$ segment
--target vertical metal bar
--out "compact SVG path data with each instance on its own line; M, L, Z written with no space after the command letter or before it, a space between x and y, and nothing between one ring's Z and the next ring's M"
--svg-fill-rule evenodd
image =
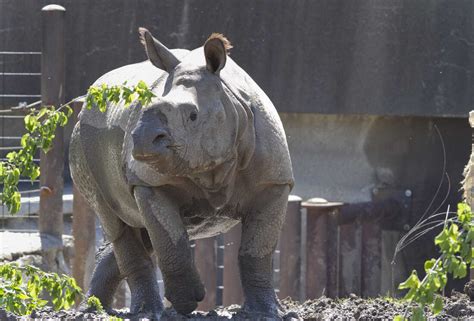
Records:
M233 304L243 304L243 293L240 278L238 263L238 253L240 245L241 235L241 224L239 224L226 233L224 235L224 244L225 248L224 263L224 283L223 302L225 306Z
M281 233L279 242L280 256L280 273L279 296L281 298L290 297L296 300L301 299L299 298L300 290L300 271L301 259L300 255L301 239L301 197L290 195L288 203L286 219Z
M273 281L274 290L277 295L277 296L281 298L280 292L281 274L281 269L280 271L281 265L281 260L280 246L281 248L280 240L278 240L277 245L274 251L272 258Z
M43 191L40 196L40 206L39 227L42 243L43 258L50 269L60 269L57 263L62 247L63 220L62 205L63 183L64 155L63 128L57 129L51 150L46 154L42 152L40 165L42 174L40 179ZM65 9L58 5L47 5L42 10L42 45L41 68L42 72L41 81L41 95L43 104L58 106L64 102L65 67L64 40L64 31Z
M216 237L217 245L216 258L217 264L216 287L216 306L223 306L223 297L224 283L223 279L224 273L224 252L225 248L224 243L224 234L220 234Z
M203 311L208 311L216 307L217 272L218 273L217 267L216 252L216 237L202 239L194 241L196 245L195 250L195 264L206 290L206 295L203 301L199 303L198 310Z

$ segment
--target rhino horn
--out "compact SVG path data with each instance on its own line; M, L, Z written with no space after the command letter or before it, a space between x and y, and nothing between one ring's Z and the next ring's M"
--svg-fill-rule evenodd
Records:
M139 28L140 40L144 46L148 57L152 64L159 68L168 72L171 72L181 61L165 46L159 41L155 38L152 35L147 29L143 28Z

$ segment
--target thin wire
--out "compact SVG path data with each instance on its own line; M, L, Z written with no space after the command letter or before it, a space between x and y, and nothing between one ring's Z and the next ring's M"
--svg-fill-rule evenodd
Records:
M451 189L451 185L448 173L446 171L447 162L446 151L444 140L439 129L435 123L434 127L437 133L441 143L443 159L443 166L441 174L441 178L438 185L437 189L428 206L420 218L414 226L397 242L392 259L392 264L395 264L398 253L403 250L407 246L426 233L419 234L421 233L416 234L413 239L410 239L407 243L405 243L408 238L413 235L415 231L419 230L420 226L424 221L427 214L433 205L439 194L442 186L444 182L445 176L448 183L448 188L442 201L439 205L433 212L437 212L446 201L449 195Z
M441 178L436 191L428 206L421 217L417 223L424 218L433 204L437 197L444 181L444 176L447 175L446 169L447 161L445 145L444 140L439 129L435 123L434 127L439 137L442 149L443 161L443 168ZM437 212L442 205L442 202L438 207L434 212Z

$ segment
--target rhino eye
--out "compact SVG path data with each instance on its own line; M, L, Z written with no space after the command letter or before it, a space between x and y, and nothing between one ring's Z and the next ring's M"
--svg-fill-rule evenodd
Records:
M195 121L197 118L197 113L193 111L194 112L191 112L190 116L190 120L193 121Z

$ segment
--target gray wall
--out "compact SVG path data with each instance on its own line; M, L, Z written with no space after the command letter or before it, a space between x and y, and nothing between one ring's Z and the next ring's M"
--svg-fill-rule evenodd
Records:
M228 35L235 46L232 55L268 93L281 112L314 112L332 114L424 115L439 116L465 116L474 100L473 66L474 44L474 2L467 0L372 1L250 0L209 1L205 0L142 0L134 1L118 0L86 1L58 0L67 10L67 76L67 92L69 97L81 95L100 74L118 66L146 58L138 42L136 30L140 26L147 26L169 47L194 48L201 45L209 34L216 31ZM15 50L40 50L40 8L50 1L16 0L0 0L0 49ZM11 80L5 86L12 90L21 90L35 81ZM28 68L33 62L23 61L23 68Z

